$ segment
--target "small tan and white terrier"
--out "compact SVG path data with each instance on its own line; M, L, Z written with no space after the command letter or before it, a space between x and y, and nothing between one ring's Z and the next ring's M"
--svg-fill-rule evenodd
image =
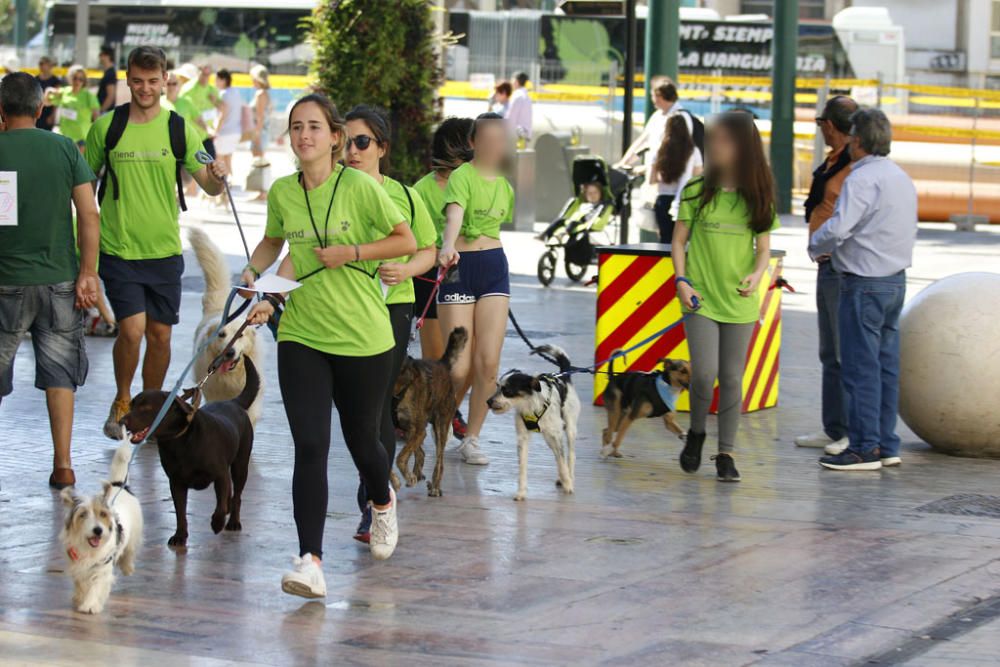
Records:
M68 510L60 537L68 563L67 571L74 581L73 607L81 613L98 614L103 610L114 582L114 568L116 564L123 575L131 575L135 568L135 557L142 540L143 519L140 504L125 484L132 445L124 438L115 452L110 469L109 480L102 482L102 492L91 497L79 496L72 487L62 490L61 497Z

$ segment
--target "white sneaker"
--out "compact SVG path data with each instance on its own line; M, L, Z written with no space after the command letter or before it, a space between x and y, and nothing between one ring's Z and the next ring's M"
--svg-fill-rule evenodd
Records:
M845 437L839 440L832 442L824 447L824 450L826 454L833 456L839 455L849 447L849 439Z
M462 442L458 450L464 462L471 465L486 465L490 462L488 456L479 448L477 436L468 436Z
M794 440L795 446L806 448L822 448L834 442L825 432L821 431L796 437Z
M282 590L286 593L307 598L320 598L326 596L326 589L325 580L320 566L313 558L311 554L306 554L305 556L293 558L294 570L284 574L282 578Z
M371 505L372 515L372 521L370 531L370 551L373 557L378 560L388 559L392 554L398 542L398 529L396 507L396 497L394 491L390 485L390 506L384 510L380 510Z
M885 457L881 458L881 462L883 467L891 467L900 466L902 462L901 457L897 456L891 457Z

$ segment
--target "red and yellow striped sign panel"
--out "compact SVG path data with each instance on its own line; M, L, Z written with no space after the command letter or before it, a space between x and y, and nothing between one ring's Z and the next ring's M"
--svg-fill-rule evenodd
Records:
M616 349L626 349L679 320L683 314L675 292L673 261L669 256L649 254L627 254L619 250L600 254L595 339L595 363L609 358ZM781 289L769 289L781 274L782 262L780 255L771 258L767 276L760 284L761 317L756 326L749 346L743 384L743 412L749 412L777 405L779 383L779 354L781 339ZM683 325L614 361L616 371L648 371L656 369L661 358L690 359ZM607 363L597 369L594 382L594 403L600 405L607 382ZM678 409L688 411L689 395L684 391L678 401ZM717 387L711 410L717 410L718 392Z

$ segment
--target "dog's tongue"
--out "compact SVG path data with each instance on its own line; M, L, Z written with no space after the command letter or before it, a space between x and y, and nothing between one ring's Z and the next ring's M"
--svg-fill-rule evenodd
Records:
M133 444L137 444L141 442L148 432L150 430L147 428L133 434L130 439Z
M88 538L88 544L93 548L98 548L100 544L100 538L95 536Z
M226 360L221 364L219 368L219 372L226 373L232 370L236 364L236 360Z

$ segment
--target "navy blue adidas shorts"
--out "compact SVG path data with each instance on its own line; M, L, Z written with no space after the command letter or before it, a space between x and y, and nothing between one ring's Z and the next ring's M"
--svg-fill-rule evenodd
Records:
M506 256L502 247L488 250L461 252L458 265L451 268L442 283L437 296L437 305L462 304L469 304L490 296L510 296L509 268Z
M99 275L104 283L109 303L117 319L121 320L140 313L145 313L147 318L168 325L178 324L181 299L181 279L184 269L183 256L146 260L128 260L102 253L99 260Z

